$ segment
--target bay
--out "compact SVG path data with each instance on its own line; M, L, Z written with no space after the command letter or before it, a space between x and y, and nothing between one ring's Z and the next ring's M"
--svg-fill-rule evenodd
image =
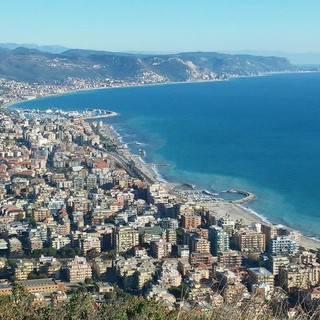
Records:
M225 81L118 88L81 91L24 102L15 106L21 108L57 108L67 110L83 110L87 108L96 108L112 110L120 113L119 117L108 120L121 135L130 148L135 152L142 148L146 151L145 161L152 163L170 163L169 167L159 167L160 174L168 181L187 182L202 188L221 191L233 188L249 190L257 194L257 200L249 204L249 208L262 215L273 222L291 226L300 230L305 234L320 237L320 73L300 73L241 78Z

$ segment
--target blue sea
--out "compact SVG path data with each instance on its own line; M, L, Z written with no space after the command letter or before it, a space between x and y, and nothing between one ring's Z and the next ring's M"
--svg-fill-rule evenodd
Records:
M300 230L305 234L320 237L320 73L301 73L239 78L226 81L119 88L82 91L25 102L16 106L23 108L56 108L68 110L82 110L88 108L97 108L117 111L121 116L106 120L111 123L131 149L138 154L140 148L146 150L145 161L152 163L171 163L166 167L158 167L159 172L165 180L192 183L199 187L219 191L224 191L232 188L249 190L257 194L257 199L249 204L249 208L275 223L291 226Z

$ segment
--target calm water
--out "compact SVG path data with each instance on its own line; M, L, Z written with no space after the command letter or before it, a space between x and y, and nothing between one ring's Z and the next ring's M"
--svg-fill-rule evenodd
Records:
M190 182L202 187L220 191L232 188L246 189L255 192L259 198L248 207L274 222L289 225L302 230L305 234L320 236L320 74L290 74L261 77L245 78L222 82L169 85L85 91L31 101L18 105L23 107L75 109L80 110L88 107L103 108L120 112L121 116L111 120L118 131L133 150L144 148L147 153L146 160L152 162L169 162L171 166L160 169L164 179L182 182Z

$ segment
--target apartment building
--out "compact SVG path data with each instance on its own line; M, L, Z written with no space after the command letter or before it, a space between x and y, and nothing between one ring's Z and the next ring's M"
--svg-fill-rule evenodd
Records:
M91 278L92 276L92 269L90 265L84 257L75 256L75 258L69 261L68 260L66 271L67 269L67 273L68 281L71 282L84 282L86 278Z

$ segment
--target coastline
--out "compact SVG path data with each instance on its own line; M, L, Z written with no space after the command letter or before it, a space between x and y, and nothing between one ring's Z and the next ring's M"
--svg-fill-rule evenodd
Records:
M105 110L110 113L106 114L93 116L86 116L82 118L85 120L90 120L106 118L114 117L119 115L119 113L113 111Z
M125 144L121 138L121 136L109 123L108 126L110 135L118 142L118 146L120 147L123 158L127 159L128 162L133 161L137 169L141 171L144 176L148 177L149 181L169 184L172 182L165 181L158 172L155 167L153 169L151 164L146 163L139 155L133 153ZM211 204L213 207L220 206L225 213L229 214L231 218L237 220L239 217L246 221L250 224L254 222L267 224L271 225L271 222L257 213L240 205L234 204L229 205L229 201L224 201L222 202L214 202ZM58 96L76 92L96 90L134 87L147 86L154 86L180 84L178 82L172 82L168 83L146 84L128 86L103 87L99 88L83 89L68 91L64 93L48 95L39 98L43 98L51 96ZM307 236L302 236L302 245L307 248L315 249L320 247L320 241L319 241ZM182 82L182 84L193 84L199 82L215 82L220 80L209 80L205 81L187 82ZM18 101L18 103L14 101L6 104L5 107L15 106L17 104L25 102L26 101ZM255 75L249 77L258 77L278 74L280 73L269 73L271 74ZM104 115L98 118L106 118L110 115ZM95 119L95 118L88 117L88 118L84 120ZM292 73L305 73L303 72L289 72ZM237 79L241 77L234 77L233 79ZM114 116L118 115L115 111ZM242 77L248 77L247 75ZM208 203L205 204L207 207ZM294 229L287 227L292 230Z
M299 71L294 71L272 72L267 72L259 74L247 75L232 76L223 79L199 80L196 79L188 81L173 81L153 83L130 84L124 85L105 86L97 87L91 87L79 89L75 89L67 90L64 92L45 94L47 95L38 96L35 98L27 100L14 100L10 102L4 104L0 106L0 109L9 107L12 105L17 105L29 101L43 99L50 97L57 97L69 94L80 92L90 91L97 90L112 89L133 88L155 86L178 85L185 84L183 85L202 83L208 83L217 82L228 81L246 78L250 78L280 75L291 74L317 73L320 73L320 71L311 71L301 70Z
M238 220L242 219L243 222L249 225L253 223L258 223L268 225L274 225L280 227L280 225L276 225L272 223L257 213L240 205L231 203L226 201L218 201L209 204L205 202L203 205L208 207L210 211L211 210L215 212L218 218L222 217L228 214L232 220ZM301 235L301 246L307 249L316 250L320 248L320 241L307 236ZM285 226L284 227L291 230L296 230Z
M208 209L216 212L218 217L229 215L231 219L236 220L242 219L246 224L250 225L253 223L258 223L268 225L273 225L287 228L291 230L300 231L293 228L272 223L272 221L251 209L245 207L241 202L237 201L231 202L227 200L218 200L212 202L200 203L198 204L209 208ZM155 183L162 183L167 185L167 189L170 190L174 186L181 184L173 181L166 181L153 166L147 163L139 156L132 152L122 139L121 135L117 132L111 124L104 123L108 129L110 136L117 141L118 147L120 147L123 152L124 157L128 158L128 161L133 160L138 170L141 170L143 175L148 176L149 180ZM301 234L301 246L307 249L316 250L320 248L320 240ZM246 191L249 195L254 195L253 193ZM255 198L253 198L245 203L248 203Z
M109 154L113 157L115 161L122 165L128 165L132 160L140 176L145 177L149 182L155 183L159 181L158 177L158 173L153 170L151 166L142 160L142 158L132 152L129 148L123 141L121 136L114 128L112 124L104 122L104 129L108 134L109 138L117 147L117 151ZM115 113L111 116L116 116L119 114ZM83 120L90 120L87 118Z
M28 101L29 100L13 100L13 101L6 103L0 106L0 110L3 109L9 108L12 104L13 106L18 104L21 103Z

